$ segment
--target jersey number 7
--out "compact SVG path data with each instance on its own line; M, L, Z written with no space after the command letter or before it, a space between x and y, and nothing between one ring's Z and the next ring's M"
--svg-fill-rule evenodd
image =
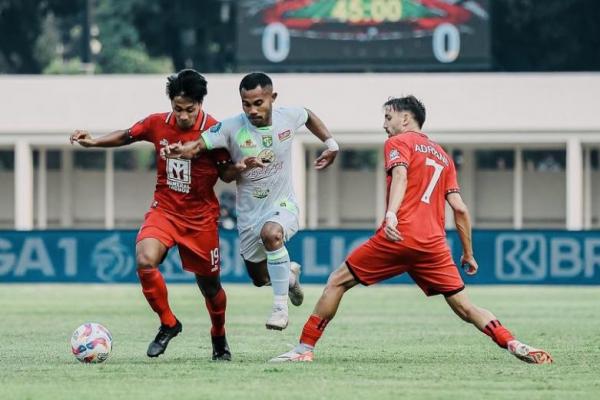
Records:
M430 203L430 197L438 182L442 172L444 166L439 164L432 159L426 157L426 163L425 161L426 166L430 166L434 167L434 172L430 181L424 193L421 198L421 201L428 204Z

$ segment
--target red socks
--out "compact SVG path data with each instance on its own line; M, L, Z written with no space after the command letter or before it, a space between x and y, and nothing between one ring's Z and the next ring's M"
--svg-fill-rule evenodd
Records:
M152 309L159 315L161 324L171 327L175 326L176 322L176 318L169 307L168 298L168 294L164 278L158 269L153 268L151 269L138 269L137 272L142 287L142 291ZM221 336L225 335L225 313L227 300L225 292L222 288L213 298L205 299L206 306L212 323L211 336Z
M224 327L225 323L225 315L227 299L226 296L225 291L221 288L217 294L213 297L209 299L205 298L206 307L209 313L212 324L211 331L211 336L225 336L225 331Z
M510 331L509 331L504 327L501 324L498 320L491 320L485 327L483 331L486 335L490 336L499 346L503 348L507 348L507 343L512 340L514 340L514 338Z
M138 269L137 272L142 287L142 291L152 309L159 315L161 324L171 327L176 326L176 318L169 307L168 300L168 294L165 282L161 273L156 267L151 269Z
M307 321L304 326L300 339L300 343L302 343L314 347L321 336L325 328L330 320L322 318L316 314L312 314Z

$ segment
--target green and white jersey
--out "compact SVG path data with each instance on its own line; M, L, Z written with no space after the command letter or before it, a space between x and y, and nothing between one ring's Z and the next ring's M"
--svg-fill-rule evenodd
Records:
M265 164L265 168L254 168L243 173L241 178L237 182L237 192L236 203L238 222L238 229L241 231L252 226L265 217L279 209L284 208L298 215L298 209L297 200L293 189L292 170L292 142L297 130L307 122L308 112L303 108L273 108L272 125L267 127L254 127L244 113L224 120L201 134L208 149L223 148L228 150L235 163L246 157L257 157Z

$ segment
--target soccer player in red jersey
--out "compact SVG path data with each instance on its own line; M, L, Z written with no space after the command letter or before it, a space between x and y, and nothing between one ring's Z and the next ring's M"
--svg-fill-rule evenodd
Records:
M166 89L172 108L171 112L153 114L136 123L129 129L119 130L94 139L88 131L76 130L70 137L71 143L78 143L84 147L119 147L138 141L147 141L153 143L156 151L157 179L153 202L137 235L136 244L137 273L141 283L142 291L150 306L159 317L161 325L155 339L150 344L147 351L148 357L157 357L164 352L170 340L182 331L182 324L175 316L169 305L166 284L158 268L170 248L177 244L184 269L195 274L197 284L205 299L205 303L212 323L211 334L213 349L212 360L231 360L231 355L225 334L226 295L221 285L218 228L219 204L213 189L218 177L226 181L232 181L239 172L226 150L203 153L193 160L161 159L158 154L161 147L174 142L194 140L204 131L217 123L214 118L202 110L202 103L207 91L207 83L204 77L194 70L188 69L168 77Z
M538 364L551 363L552 357L543 350L533 348L517 340L497 319L491 312L475 305L468 298L463 281L452 259L445 232L445 200L449 203L454 213L455 223L463 248L461 265L467 267L467 274L472 275L477 272L478 266L473 253L469 212L460 195L453 161L439 145L428 138L421 130L425 120L425 107L413 96L391 99L384 104L385 117L384 127L389 137L385 144L385 168L387 172L387 209L385 220L374 236L351 253L344 263L330 275L328 282L310 317L304 326L299 345L292 350L271 360L271 362L313 361L313 349L327 325L334 316L345 292L358 284L370 285L407 272L427 296L442 294L451 308L461 319L472 324L500 346L525 362Z

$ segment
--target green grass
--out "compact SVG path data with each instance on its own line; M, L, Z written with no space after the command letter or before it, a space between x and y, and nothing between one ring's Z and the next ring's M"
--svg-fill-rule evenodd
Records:
M523 341L546 349L554 355L555 365L535 366L524 364L496 346L485 336L453 315L441 297L427 298L414 286L382 286L354 289L347 294L335 320L330 324L318 347L314 364L273 365L265 361L296 343L300 331L321 291L320 286L308 286L305 305L291 310L291 325L283 332L266 331L264 326L270 303L270 290L228 284L228 336L234 357L231 363L209 362L210 348L208 317L198 291L193 285L170 285L171 306L185 326L183 333L172 341L166 354L156 359L147 359L145 352L159 325L137 286L49 285L0 285L0 399L205 399L396 399L400 398L505 399L592 399L600 392L599 289L584 287L470 287L469 292L475 303L491 310ZM100 322L111 329L114 347L109 361L99 365L82 365L70 353L69 336L77 326L86 321Z

